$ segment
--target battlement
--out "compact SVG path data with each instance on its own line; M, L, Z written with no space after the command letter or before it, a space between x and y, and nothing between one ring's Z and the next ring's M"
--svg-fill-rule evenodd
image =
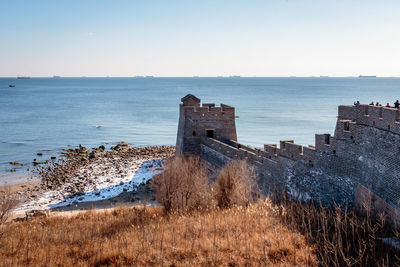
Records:
M301 160L310 162L314 161L315 155L315 146L304 146L294 143L294 140L284 140L280 142L280 147L278 148L276 144L265 144L263 153L267 158L271 159L275 159L280 156L283 157L297 160Z
M361 104L360 105L346 106L339 106L338 111L338 119L343 120L350 120L356 122L354 123L370 126L397 133L400 133L400 110L395 108L389 107L377 106Z
M200 153L200 148L201 137L207 137L214 138L218 140L237 140L235 121L235 108L228 105L222 104L218 107L213 103L204 103L200 105L201 100L193 95L189 94L181 99L178 131L176 148L177 153Z
M215 104L204 104L201 106L185 106L181 104L181 109L182 107L185 113L185 114L195 116L234 116L236 110L232 107L227 105L221 104L221 106L215 106Z

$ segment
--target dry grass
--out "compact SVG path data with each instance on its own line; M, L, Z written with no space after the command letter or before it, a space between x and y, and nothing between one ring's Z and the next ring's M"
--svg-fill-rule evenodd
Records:
M189 266L193 265L212 266L247 266L282 265L286 266L301 265L315 266L317 262L313 249L306 245L305 238L300 234L291 232L279 222L279 218L275 217L269 202L265 201L246 207L235 207L223 210L217 209L187 214L177 213L166 214L161 208L120 208L112 211L98 212L89 211L73 217L50 217L15 223L10 226L11 230L0 242L0 265L63 266L121 266L125 265L148 266Z

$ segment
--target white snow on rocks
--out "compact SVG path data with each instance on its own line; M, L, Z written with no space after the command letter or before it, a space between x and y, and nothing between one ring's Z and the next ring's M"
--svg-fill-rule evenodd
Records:
M145 183L155 174L160 173L163 169L163 159L144 160L142 159L133 159L122 172L119 168L104 168L104 162L94 162L88 166L84 167L80 172L93 176L85 181L92 181L83 183L79 181L80 177L78 176L74 179L57 190L53 190L42 193L37 199L29 200L18 207L14 210L14 214L21 214L31 210L42 210L62 207L82 202L95 201L107 199L115 197L125 191L135 191L138 185ZM80 183L82 190L78 193L69 193L67 189L71 187L71 183Z

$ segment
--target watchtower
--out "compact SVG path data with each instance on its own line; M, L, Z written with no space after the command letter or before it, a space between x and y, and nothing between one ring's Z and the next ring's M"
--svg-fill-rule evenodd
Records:
M222 104L220 107L216 107L215 104L208 104L204 103L200 107L200 99L190 93L181 99L178 130L176 146L176 154L187 153L200 153L200 148L201 138L208 137L223 141L224 140L232 140L237 141L237 138L235 122L235 111L234 107Z

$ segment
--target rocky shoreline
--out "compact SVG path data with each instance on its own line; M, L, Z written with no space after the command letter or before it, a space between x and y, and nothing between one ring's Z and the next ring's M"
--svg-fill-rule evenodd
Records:
M124 200L130 199L132 201L138 200L133 193L131 197L126 197L129 192L150 193L150 188L146 185L153 175L162 171L164 159L173 156L175 151L174 146L131 147L129 144L121 142L107 151L105 146L89 149L80 145L76 148L64 149L58 159L53 158L46 164L39 164L32 170L33 176L40 178L40 184L33 187L28 187L17 193L22 201L15 211L18 215L31 210L37 210L58 209L75 205L84 202L93 202L110 199L116 199L120 195L124 195Z

